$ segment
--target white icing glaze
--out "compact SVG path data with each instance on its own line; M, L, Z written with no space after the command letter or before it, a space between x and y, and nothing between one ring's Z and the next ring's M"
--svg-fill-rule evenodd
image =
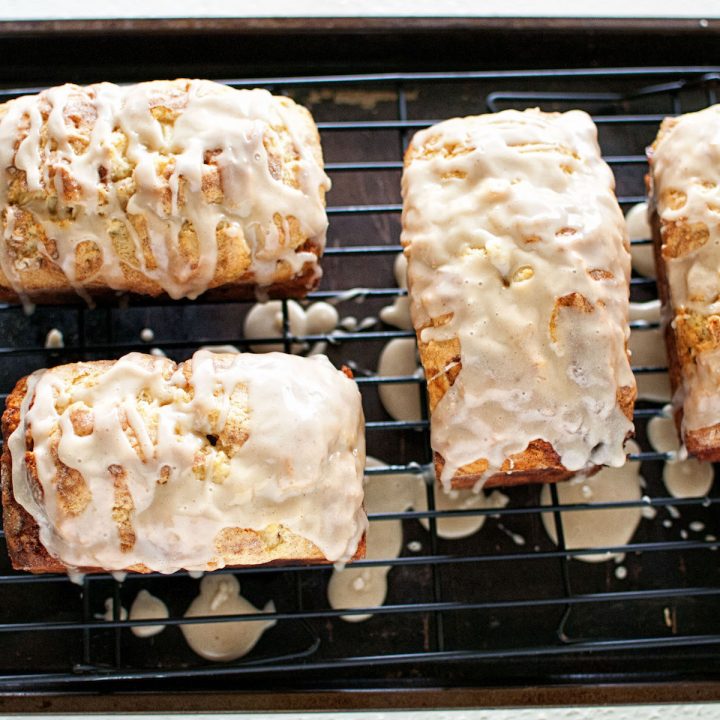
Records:
M381 606L386 598L388 586L387 576L391 566L377 566L375 567L335 569L329 581L327 591L329 604L332 608L345 610L365 607ZM375 533L377 539L375 545L382 548L382 559L391 559L399 554L402 544L402 530L391 525ZM361 622L372 618L371 612L366 614L340 615L341 619L347 622Z
M328 585L328 600L332 608L343 609L378 606L384 603L387 592L387 577L392 566L383 566L358 568L348 567L334 571ZM411 508L418 511L427 511L426 484L421 474L401 474L375 475L366 477L365 505L369 513L393 512L403 512ZM371 523L367 535L367 559L392 559L399 556L402 549L402 524L400 520L384 520ZM469 490L445 492L438 490L435 494L435 507L439 510L463 510L481 508L501 508L507 505L509 498L497 490L487 495ZM483 526L486 516L479 515L452 518L440 517L436 519L436 531L439 537L450 539L460 539L472 535ZM340 616L346 621L357 622L369 619L373 614ZM368 455L366 467L377 467L386 464ZM419 543L410 543L407 548L413 553L422 549ZM429 520L421 517L420 523L429 530Z
M647 433L648 439L653 449L659 452L667 452L676 455L680 447L674 420L667 416L656 416L649 420L647 426Z
M712 486L714 478L714 468L712 463L698 460L694 458L679 459L680 446L674 420L668 417L659 416L651 418L647 426L647 433L649 442L656 451L671 453L674 457L665 462L663 470L663 481L670 495L677 498L702 497L708 494Z
M459 467L485 457L489 464L486 477L498 471L507 457L523 451L531 441L541 438L553 445L564 466L573 471L597 464L620 466L625 462L624 439L633 427L617 403L616 390L635 385L626 353L630 259L623 217L613 193L614 180L598 149L595 126L585 113L544 114L533 110L450 120L417 133L414 147L439 150L432 158L414 157L403 174L403 240L408 257L413 321L424 343L459 340L462 369L433 412L432 446L446 460L441 478L447 487ZM585 298L584 310L557 307L556 300L576 294ZM593 269L610 275L593 280ZM549 330L555 316L556 336Z
M345 316L339 321L338 326L338 330L344 330L349 332L353 332L357 330L358 326L358 319L354 316Z
M293 300L288 300L288 322L289 332L296 336L332 333L340 321L338 313L335 307L325 302L312 303L306 309ZM282 304L279 300L254 304L246 317L244 325L244 334L246 338L252 339L282 337L283 331L283 321ZM283 351L283 343L272 344L255 344L250 346L254 352ZM307 349L305 343L293 343L292 353L300 353ZM313 346L309 354L324 353L324 347Z
M435 492L434 501L436 510L498 509L506 506L509 500L507 496L497 490L487 495L483 492L475 492L471 489L463 490L451 490L447 492L438 487ZM469 515L456 517L436 517L436 531L438 536L447 539L459 539L471 536L482 528L487 517L486 515ZM413 508L418 511L427 510L427 501L426 490L424 484L416 490L418 491ZM420 523L428 530L430 526L429 518L421 518Z
M314 302L306 310L306 330L308 334L323 334L328 333L335 329L339 321L339 315L337 309L332 305L326 302Z
M314 543L330 561L350 559L368 523L362 508L362 470L364 466L364 439L361 400L355 383L336 370L324 356L304 358L276 353L221 355L199 350L188 363L179 367L167 359L132 353L99 372L89 383L82 379L93 364L64 366L31 375L18 427L9 439L14 497L38 521L41 543L68 567L99 567L118 571L140 563L159 572L214 569L225 564L215 542L224 527L261 531L279 525ZM92 501L74 515L59 502L56 467L51 452L55 440L59 460L82 474ZM130 520L135 542L123 551L113 515L118 466L132 501ZM37 470L43 494L41 502L32 495L25 465L25 430L30 429ZM74 410L92 413L91 433L77 435L71 418Z
M397 254L394 263L393 270L396 283L399 288L407 289L408 285L407 280L407 268L408 264L404 252L402 252Z
M45 348L53 349L64 348L64 338L63 334L58 328L53 328L47 333L44 345Z
M325 354L327 350L328 343L325 341L319 341L314 344L306 354L308 357L320 354Z
M316 274L320 272L314 253L295 249L281 235L274 219L276 215L287 228L288 218L295 217L304 236L323 248L327 222L321 190L331 185L312 149L314 131L291 103L264 90L236 90L204 79L172 82L154 82L120 87L106 82L83 88L68 84L8 102L0 124L0 167L24 171L30 199L21 208L30 209L56 247L53 255L43 251L81 295L87 296L76 276L75 253L78 243L91 238L102 250L102 265L90 281L115 289L129 289L109 234L111 221L120 221L134 242L136 270L157 283L173 298L198 296L212 284L218 261L217 227L227 222L226 233L247 245L252 258L250 272L260 287L273 283L281 265L296 273L308 262ZM12 249L19 206L8 204L10 175L0 181L0 207L4 208L0 266L10 286L23 296L27 261ZM274 175L264 142L278 128L286 129L296 158L291 163L299 188L283 181L277 171ZM192 223L197 235L199 259L194 266L179 254L180 231L186 221ZM93 117L89 147L78 153L72 143L77 134L72 120L78 113ZM126 164L135 187L125 206L115 178L105 179L115 163ZM206 173L215 171L219 172L223 200L209 203L200 190ZM169 95L167 103L179 112L173 124L163 123L151 112L161 94ZM154 261L148 263L130 216L144 218ZM57 188L57 207L48 210L48 193ZM70 191L73 199L65 200L63 193ZM42 123L44 111L49 113L46 125ZM169 204L163 203L164 193L169 193ZM117 147L126 141L124 153Z
M244 324L244 336L249 339L283 337L283 322L282 301L275 300L263 303L255 303L246 316ZM295 301L289 300L287 304L289 333L296 336L303 336L307 334L307 322L305 310ZM284 348L283 343L268 343L266 344L255 344L250 346L254 352L282 352ZM291 352L298 353L303 350L303 343L293 343Z
M347 301L352 300L357 304L361 304L364 302L368 292L368 288L357 287L355 288L350 288L341 292L333 298L332 297L331 303L336 305Z
M328 601L334 609L348 609L383 605L387 591L387 576L392 566L350 567L334 571L328 584ZM422 476L410 474L367 475L365 490L365 508L370 513L402 512L413 506L419 489L424 487ZM392 560L401 554L403 537L401 520L379 520L370 523L366 538L366 559L377 560ZM371 614L341 616L345 621L358 622L369 619ZM367 467L377 467L387 464L369 456L367 460Z
M720 104L701 111L680 116L674 125L664 130L661 140L654 147L651 154L653 191L664 237L666 225L678 222L691 227L703 224L708 233L707 242L679 257L665 257L665 264L672 310L675 315L689 313L707 316L720 314L720 181ZM683 430L693 430L711 426L720 422L720 350L710 349L694 353L693 362L683 366L680 385L674 402L683 406ZM671 194L675 198L672 202L667 199Z
M501 523L498 523L498 528L508 536L516 545L520 546L524 546L526 543L525 537L520 534L510 530Z
M75 570L68 567L67 572L67 576L70 582L81 587L84 585L85 578L86 574Z
M651 365L661 367L666 367L667 363L665 343L660 329L652 328L633 328L631 332L628 346L631 353L632 366ZM638 398L668 403L672 396L669 378L667 371L652 373L636 374L637 390ZM660 300L654 300L643 303L630 303L629 317L631 321L653 324L660 322Z
M108 622L115 620L114 615L114 599L109 597L104 600L105 613L94 615L98 619L102 619ZM118 620L123 621L127 620L128 616L127 610L122 605L119 609Z
M641 321L650 324L659 323L661 310L660 300L656 299L648 302L629 302L629 321ZM631 335L632 338L632 330Z
M634 367L646 366L667 367L666 349L662 331L658 328L648 328L635 328L631 330L628 346L631 354L631 360ZM661 402L669 402L671 398L671 389L668 373L664 371L650 373L638 373L636 377L638 398L646 399ZM630 321L639 321L650 324L660 324L660 304L658 299L645 303L630 303Z
M714 471L712 463L700 461L694 458L689 458L683 461L666 462L663 472L663 481L669 493L674 497L681 498L706 496L711 490L714 479Z
M380 319L384 322L400 329L409 330L413 328L410 312L410 298L405 295L396 297L392 305L381 309L379 315ZM394 268L394 272L396 283L399 288L407 289L407 260L402 252L395 257Z
M643 519L653 520L657 516L657 512L656 508L649 505L644 505L641 510Z
M143 342L152 342L155 338L154 331L150 328L143 328L140 333L140 337Z
M413 327L410 312L410 298L407 296L400 296L394 299L393 305L384 307L379 311L379 316L382 321L388 324L403 330L411 330Z
M567 549L592 548L619 546L627 544L633 536L642 516L641 507L636 507L570 511L561 511L564 535ZM640 501L642 494L639 462L627 462L622 468L603 468L596 475L557 484L559 501L564 504ZM557 536L553 513L546 512L541 515L545 529L552 541L557 544ZM573 556L575 559L591 562L605 561L618 554L605 553ZM552 504L549 486L545 485L541 491L540 505L548 506ZM639 447L632 441L627 442L627 452L639 452Z
M203 350L215 353L222 354L238 354L242 351L239 348L233 345L229 345L204 346L199 347L198 350Z
M168 615L168 609L164 602L150 593L146 590L142 589L138 593L131 607L129 615L129 620L167 619ZM134 626L130 629L135 636L143 638L151 637L160 633L165 629L165 625L142 625L140 626Z
M646 202L642 202L631 207L625 215L629 241L644 240L648 241L651 237L651 231L648 219L648 206ZM641 275L651 278L656 278L656 272L653 248L651 243L641 245L635 244L631 245L632 267Z
M33 509L40 515L39 505L34 496L27 478L25 462L26 442L26 419L28 410L33 399L36 386L46 371L41 369L28 376L25 395L20 405L20 422L18 426L8 439L8 447L11 453L12 471L12 487L14 499L36 518ZM76 569L70 568L74 574Z
M257 643L264 632L275 625L275 619L269 620L183 624L181 628L186 641L195 653L209 660L220 662L233 660L248 654ZM200 593L191 604L185 614L185 618L245 614L275 613L274 602L269 601L262 610L256 608L240 594L240 584L233 575L208 575L200 582Z
M416 383L394 383L392 384L378 384L379 397L385 409L395 420L412 421L421 420L420 392ZM379 358L377 375L381 377L391 377L415 375L418 371L415 340L410 338L398 338L390 341L384 346Z

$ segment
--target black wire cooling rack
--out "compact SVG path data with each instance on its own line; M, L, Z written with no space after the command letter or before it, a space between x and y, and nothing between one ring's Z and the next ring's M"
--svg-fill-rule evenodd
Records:
M540 507L538 487L513 488L505 508L447 511L436 510L434 484L427 484L427 510L372 514L371 524L402 519L405 546L399 559L360 561L357 566L390 565L388 598L382 607L338 611L329 607L325 590L332 567L303 567L226 570L239 578L243 593L258 607L273 598L277 623L248 656L230 663L212 664L191 653L177 626L204 619L182 617L197 592L198 581L185 574L129 576L121 583L108 575L87 575L80 587L57 575L31 575L14 572L0 551L0 692L58 689L227 689L230 677L235 690L447 686L535 683L708 679L720 678L720 579L716 537L720 536L719 495L680 499L669 496L661 480L664 454L653 451L646 438L646 422L663 411L660 403L639 401L635 415L640 450L629 459L641 464L646 496L639 502L561 505L552 486L552 508ZM715 104L720 67L390 74L223 81L235 87L259 86L292 96L312 109L321 132L327 168L335 186L329 197L330 230L322 287L308 299L334 302L343 317L370 318L355 331L298 337L291 336L287 301L283 301L283 348L325 341L331 360L354 367L366 410L368 452L388 463L367 474L420 473L431 462L427 415L413 423L389 419L377 397L381 383L414 384L424 400L424 382L416 376L377 377L377 358L386 341L415 336L377 321L379 310L406 291L396 288L391 267L399 248L400 178L403 150L415 130L451 116L534 106L547 110L585 109L595 117L605 158L615 172L620 203L625 210L644 199L645 150L663 117ZM5 397L18 377L43 366L155 348L180 361L200 346L230 344L242 349L278 339L244 339L241 328L250 303L169 302L122 297L113 304L91 309L81 305L39 308L29 317L18 306L0 306L0 389ZM631 543L625 546L569 550L565 547L561 509L585 511L641 506L646 513ZM128 608L141 587L164 599L170 610L166 631L150 639L135 638L129 628L158 622L121 620L120 607ZM438 517L490 515L479 533L462 540L445 540L435 531ZM623 553L626 577L617 576L615 562L582 563L574 557L608 552ZM632 299L654 299L654 280L633 276ZM560 544L552 544L542 526L541 512L552 512ZM44 348L45 335L54 327L64 333L64 348ZM339 616L372 612L365 623L346 623ZM214 622L253 620L257 615L213 618ZM100 619L107 598L112 599L112 620ZM634 367L636 373L664 373L664 367ZM154 331L151 343L140 340L143 327ZM637 322L632 330L639 333L657 326ZM29 90L2 90L5 100Z

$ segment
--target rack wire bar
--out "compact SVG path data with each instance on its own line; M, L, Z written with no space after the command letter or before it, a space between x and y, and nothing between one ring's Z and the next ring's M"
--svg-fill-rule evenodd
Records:
M0 675L0 686L16 687L27 684L36 687L49 682L60 685L80 682L101 682L110 679L117 681L137 681L157 679L228 676L236 676L241 668L243 674L254 676L286 673L335 670L338 663L346 669L379 666L400 666L409 664L448 663L460 663L530 657L541 658L559 655L651 649L715 646L718 642L718 636L693 635L645 638L638 638L630 645L620 640L606 640L579 642L561 646L553 645L494 650L469 650L387 654L338 658L333 660L296 663L256 664L248 663L242 666L220 666L189 669L119 670L93 665L84 672L85 668L77 668L78 673Z
M415 334L380 322L379 309L408 294L393 284L392 262L401 249L399 183L403 154L414 131L444 117L535 105L552 110L585 109L595 118L624 210L644 200L645 148L663 117L715 103L720 67L673 67L377 74L221 80L232 87L262 87L294 97L313 109L326 147L326 170L337 184L329 205L330 227L323 285L306 300L333 302L344 317L372 318L368 325L326 333L292 333L289 301L282 301L281 337L246 339L241 328L250 303L131 298L91 309L80 303L40 309L29 319L14 304L0 304L0 399L5 399L16 379L40 366L151 349L184 359L198 346L232 345L242 350L279 343L287 352L322 345L335 364L352 366L365 403L368 451L382 460L366 474L387 481L408 474L424 485L426 508L370 513L371 530L378 523L402 523L404 547L399 557L362 560L355 568L389 568L387 601L382 605L342 610L330 607L325 594L333 566L306 565L217 570L237 577L257 605L274 598L277 609L265 616L278 622L247 657L219 665L202 661L186 645L179 630L183 625L208 622L226 627L259 619L249 613L184 619L184 612L198 590L190 573L129 575L121 581L107 573L87 574L76 587L61 575L31 575L13 571L3 556L0 563L0 688L5 691L75 690L134 682L137 689L161 682L169 689L201 689L219 677L231 677L238 688L252 689L259 680L295 676L315 689L353 677L418 679L447 687L458 680L480 684L503 673L515 683L523 678L515 659L543 668L547 676L601 681L617 672L609 667L627 657L624 679L632 681L639 656L660 679L681 662L692 671L720 681L719 558L720 494L714 489L700 497L672 497L661 478L677 454L657 451L647 442L647 423L669 414L663 402L642 400L634 412L640 450L629 455L645 478L641 499L563 503L555 485L541 503L539 486L502 490L508 502L442 510L434 477L424 379L419 371L382 375L377 370L379 354L387 342L410 341ZM567 535L568 512L589 518L600 512L642 514L638 531L628 543L580 548ZM147 589L171 605L164 632L150 640L135 638L131 628L158 624L158 620L122 618L139 589ZM392 419L381 406L378 393L392 387L420 395L418 418ZM631 280L632 299L641 302L656 298L655 279L636 275ZM446 522L474 519L483 526L464 539L451 539ZM44 336L51 327L63 329L65 348L44 347ZM663 364L635 364L637 377L666 372ZM9 99L42 88L0 89L0 99ZM632 332L657 331L658 323L633 321ZM139 340L141 327L156 328L158 337L149 343ZM365 623L347 622L342 617L372 615ZM545 533L544 523L555 525L556 544ZM111 620L101 619L109 598ZM644 238L632 242L636 248L651 242Z
M394 605L372 606L339 610L332 609L326 610L264 613L265 619L284 620L308 619L371 614L376 615L385 615L434 611L450 612L507 608L522 608L539 606L577 605L611 601L615 602L646 601L686 596L688 592L697 597L714 596L720 595L720 588L701 588L678 588L629 592L601 593L590 595L574 595L570 597L548 598L531 598L520 600L497 600L485 602L420 602ZM18 631L115 629L158 625L157 619L122 620L115 618L111 620L71 621L48 622L44 628L38 628L37 623L10 623L0 624L0 632ZM257 622L257 614L241 614L195 616L190 618L172 617L163 620L164 625L221 624L231 622Z

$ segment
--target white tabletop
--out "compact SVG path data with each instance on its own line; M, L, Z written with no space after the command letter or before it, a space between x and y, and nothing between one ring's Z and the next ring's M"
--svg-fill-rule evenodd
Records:
M33 0L3 0L0 4L0 20L151 18L208 17L212 18L305 17L505 17L537 17L668 18L712 18L720 16L720 2L716 0L632 0L586 0L569 4L566 0L414 0L268 0L260 3L255 0L130 0Z

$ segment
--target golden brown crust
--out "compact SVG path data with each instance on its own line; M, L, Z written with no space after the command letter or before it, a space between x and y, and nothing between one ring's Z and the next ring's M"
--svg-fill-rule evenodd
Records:
M40 541L38 525L32 516L15 500L12 489L12 460L7 440L17 427L20 420L20 410L27 388L27 378L22 378L17 384L6 400L6 408L2 418L3 448L0 471L2 480L3 523L6 542L12 564L15 569L26 570L34 573L63 572L66 568L48 553Z
M559 457L550 444L542 440L535 440L529 444L525 451L514 455L503 463L502 472L493 475L483 481L483 488L504 487L535 483L558 482L572 477L575 473L566 469L561 463ZM452 487L456 489L469 489L482 479L489 463L484 458L459 469L452 479ZM445 460L436 452L434 456L436 475L440 478Z
M649 198L650 222L656 268L658 293L661 301L663 318L675 318L676 323L664 322L663 333L665 339L668 361L668 371L673 397L682 383L682 370L684 366L693 362L695 354L702 349L709 349L720 345L720 331L717 316L704 317L702 323L697 322L698 318L688 313L676 318L670 297L665 257L676 257L677 253L665 253L661 221L657 209L657 200L654 195L651 175L645 175ZM676 428L689 454L701 460L716 462L720 461L720 424L684 432L682 428L683 410L681 403L675 403L673 411ZM654 146L658 143L665 131L675 124L675 118L664 120ZM665 225L665 240L675 235L677 228ZM679 229L680 235L685 238L688 234ZM687 247L680 255L690 251L693 247ZM680 243L675 241L673 245L676 249Z
M575 473L563 466L558 455L551 444L539 438L529 443L525 450L506 459L502 467L502 471L487 478L484 487L498 487L533 483L556 482L571 478ZM420 356L427 376L428 405L431 413L454 382L461 369L460 345L457 339L440 343L434 342L426 343L421 339L422 329L416 332ZM452 487L458 489L472 488L481 479L488 466L487 459L479 458L474 462L459 468L452 480ZM636 393L635 387L620 387L617 392L618 404L625 416L632 420ZM445 461L439 453L434 453L434 461L437 477L440 477ZM588 473L597 472L600 468L595 466Z
M68 568L56 558L51 556L41 542L38 523L15 499L12 487L12 460L8 440L20 423L21 406L26 394L28 377L21 378L7 398L2 420L3 451L0 461L0 472L2 488L3 523L7 547L13 568L37 574L66 572ZM239 528L226 528L216 543L219 552L226 562L224 566L232 568L280 565L325 564L331 563L314 544L281 526L261 532ZM32 439L29 432L26 441L26 462L30 481L38 492L40 487L34 465L34 456L32 452ZM364 533L351 562L365 557L366 536ZM84 573L97 573L108 572L102 567L82 567L72 569ZM127 566L126 571L142 573L152 572L144 564ZM278 557L278 549L294 552L284 557ZM109 366L113 361L99 361L96 365ZM342 371L351 378L353 373L347 368Z
M271 299L302 299L317 288L320 280L311 263L306 263L297 275L283 282L276 282L266 287L259 288L257 284L251 280L229 283L212 288L205 292L202 297L207 302L260 300ZM51 289L38 289L28 293L28 298L36 304L53 305L85 302L70 286ZM95 302L107 302L115 300L122 293L96 284L89 283L82 287ZM131 295L144 295L159 300L170 300L169 295L157 288L146 291L132 290ZM0 286L0 302L19 303L21 299L12 289ZM320 258L322 254L321 248L308 241L303 248Z

